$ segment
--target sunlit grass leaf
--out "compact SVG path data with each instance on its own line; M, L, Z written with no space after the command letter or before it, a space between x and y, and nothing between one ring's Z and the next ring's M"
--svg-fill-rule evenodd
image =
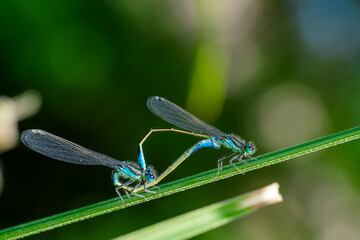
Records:
M276 182L272 184L257 190L223 201L198 209L193 211L167 220L136 231L115 239L118 240L135 240L139 239L156 240L166 240L170 239L175 240L187 239L219 227L249 214L262 207L280 202L282 201L282 197L278 191L279 186Z

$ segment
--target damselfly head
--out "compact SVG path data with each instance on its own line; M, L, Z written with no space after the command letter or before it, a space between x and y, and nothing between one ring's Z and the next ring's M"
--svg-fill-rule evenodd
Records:
M253 155L256 151L256 147L252 142L248 142L245 147L246 156L247 155Z
M156 174L157 176L155 169L151 166L147 166L146 169L146 174L145 172L146 178L146 180L149 182L154 181L156 178Z

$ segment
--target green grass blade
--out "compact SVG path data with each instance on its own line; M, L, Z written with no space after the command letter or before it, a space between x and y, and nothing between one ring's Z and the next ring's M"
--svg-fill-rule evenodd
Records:
M0 239L17 239L23 237L32 235L59 227L114 211L126 207L138 204L146 200L135 196L129 199L125 197L125 205L123 206L117 197L112 199L91 205L70 211L55 215L6 229L0 230ZM248 161L250 165L238 163L237 166L241 171L246 172L294 158L340 144L360 138L360 127L347 130L327 136L274 152L258 156L256 161ZM143 194L149 200L165 196L226 178L240 174L233 166L227 165L216 179L217 169L211 170L168 183L161 185L159 190L156 190L159 194Z
M167 220L150 226L125 235L115 239L118 240L135 240L139 239L156 240L165 240L169 239L178 240L187 239L198 235L224 225L249 214L260 208L277 203L282 201L282 197L278 191L279 186L276 182L272 184L257 190L223 201L201 208L196 210Z

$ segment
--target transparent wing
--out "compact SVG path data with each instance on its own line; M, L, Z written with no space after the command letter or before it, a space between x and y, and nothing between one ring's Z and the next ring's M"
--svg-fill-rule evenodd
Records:
M39 153L54 159L62 161L76 164L87 165L104 165L113 168L115 168L122 165L122 162L107 156L88 149L67 140L42 130L34 129L29 129L22 132L21 137L22 142L29 148Z
M151 96L147 101L147 105L150 110L156 115L166 121L178 127L192 132L201 134L209 136L222 137L226 137L227 135L218 129L204 122L185 110L171 102L161 97L155 96Z

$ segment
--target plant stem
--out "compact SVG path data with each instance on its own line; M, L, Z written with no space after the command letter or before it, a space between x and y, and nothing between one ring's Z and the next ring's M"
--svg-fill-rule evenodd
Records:
M147 200L137 197L131 198L124 198L125 203L123 206L119 198L115 198L84 207L73 210L23 224L5 229L0 230L0 239L16 239L36 234L59 227L114 211L119 209L135 205ZM237 167L243 172L247 172L294 158L317 151L360 138L360 126L352 129L347 130L317 139L294 146L266 154L257 157L257 160L250 160L248 164L237 163ZM215 177L217 173L217 168L161 185L159 190L156 190L158 194L154 194L144 193L143 195L149 200L158 198L216 181L240 174L241 173L230 165L226 165L223 169L218 177Z

